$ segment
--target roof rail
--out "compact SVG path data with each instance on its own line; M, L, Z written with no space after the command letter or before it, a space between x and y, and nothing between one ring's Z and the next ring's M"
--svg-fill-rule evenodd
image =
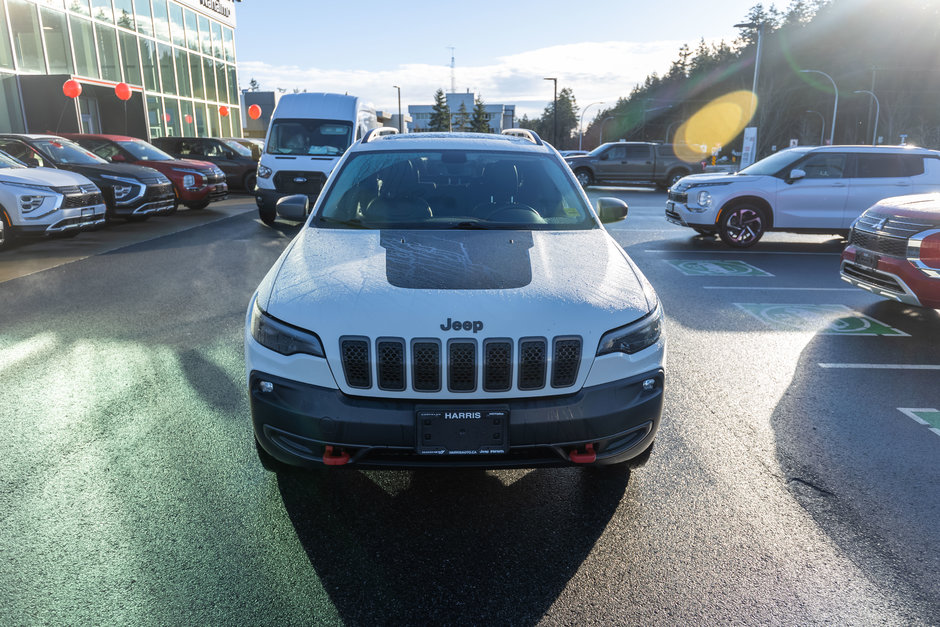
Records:
M518 128L512 128L508 129L504 129L501 133L503 135L519 137L527 140L538 145L543 145L543 142L536 132L528 129Z
M362 138L362 143L367 143L377 138L389 135L399 134L398 129L393 127L377 127L379 128L370 129Z

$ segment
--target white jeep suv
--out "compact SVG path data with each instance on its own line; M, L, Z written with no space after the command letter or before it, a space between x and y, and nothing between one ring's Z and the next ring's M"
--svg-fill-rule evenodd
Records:
M669 190L665 213L666 219L673 223L690 227L702 234L718 234L726 245L742 248L752 246L769 230L814 233L847 233L853 222L864 210L886 197L940 191L940 152L905 146L825 146L792 148L778 152L734 174L698 174L684 177Z
M645 462L660 421L663 399L662 308L651 285L601 224L623 219L628 208L620 199L599 199L599 219L576 179L555 150L535 136L529 139L495 135L429 133L380 136L374 130L345 152L307 217L307 196L289 196L278 201L280 216L307 221L263 280L248 307L245 334L246 371L257 450L265 467L339 465L393 467L440 466L521 467L582 464L599 465Z
M16 236L68 236L76 234L80 231L100 226L105 223L106 204L99 188L82 174L50 168L30 168L0 150L0 250L7 248Z

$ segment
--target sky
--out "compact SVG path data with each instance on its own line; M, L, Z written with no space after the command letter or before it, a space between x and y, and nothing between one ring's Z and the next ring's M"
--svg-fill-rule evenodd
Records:
M454 59L454 84L458 92L472 91L487 103L516 105L516 116L538 117L553 98L553 82L543 78L557 77L558 89L571 88L586 121L630 91L649 74L666 72L684 43L694 50L701 40L733 42L739 33L734 27L759 0L599 0L581 5L575 0L502 1L480 0L459 3L419 0L404 2L293 0L244 0L236 4L236 41L240 88L246 88L253 77L263 90L281 89L349 93L389 113L397 113L399 85L403 111L410 104L432 104L435 90L451 91L451 54ZM763 2L784 9L788 2Z

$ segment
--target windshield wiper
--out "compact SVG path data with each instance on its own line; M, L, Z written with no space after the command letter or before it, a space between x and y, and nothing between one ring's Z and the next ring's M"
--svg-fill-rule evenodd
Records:
M490 226L482 223L478 221L462 221L454 224L450 227L451 229L474 230L487 230L491 228Z

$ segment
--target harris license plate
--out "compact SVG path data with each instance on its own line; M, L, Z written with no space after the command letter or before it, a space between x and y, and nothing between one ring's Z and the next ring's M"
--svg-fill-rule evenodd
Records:
M423 455L469 455L502 454L509 452L508 433L509 413L508 409L480 409L455 408L436 410L418 410L416 414L417 452Z

